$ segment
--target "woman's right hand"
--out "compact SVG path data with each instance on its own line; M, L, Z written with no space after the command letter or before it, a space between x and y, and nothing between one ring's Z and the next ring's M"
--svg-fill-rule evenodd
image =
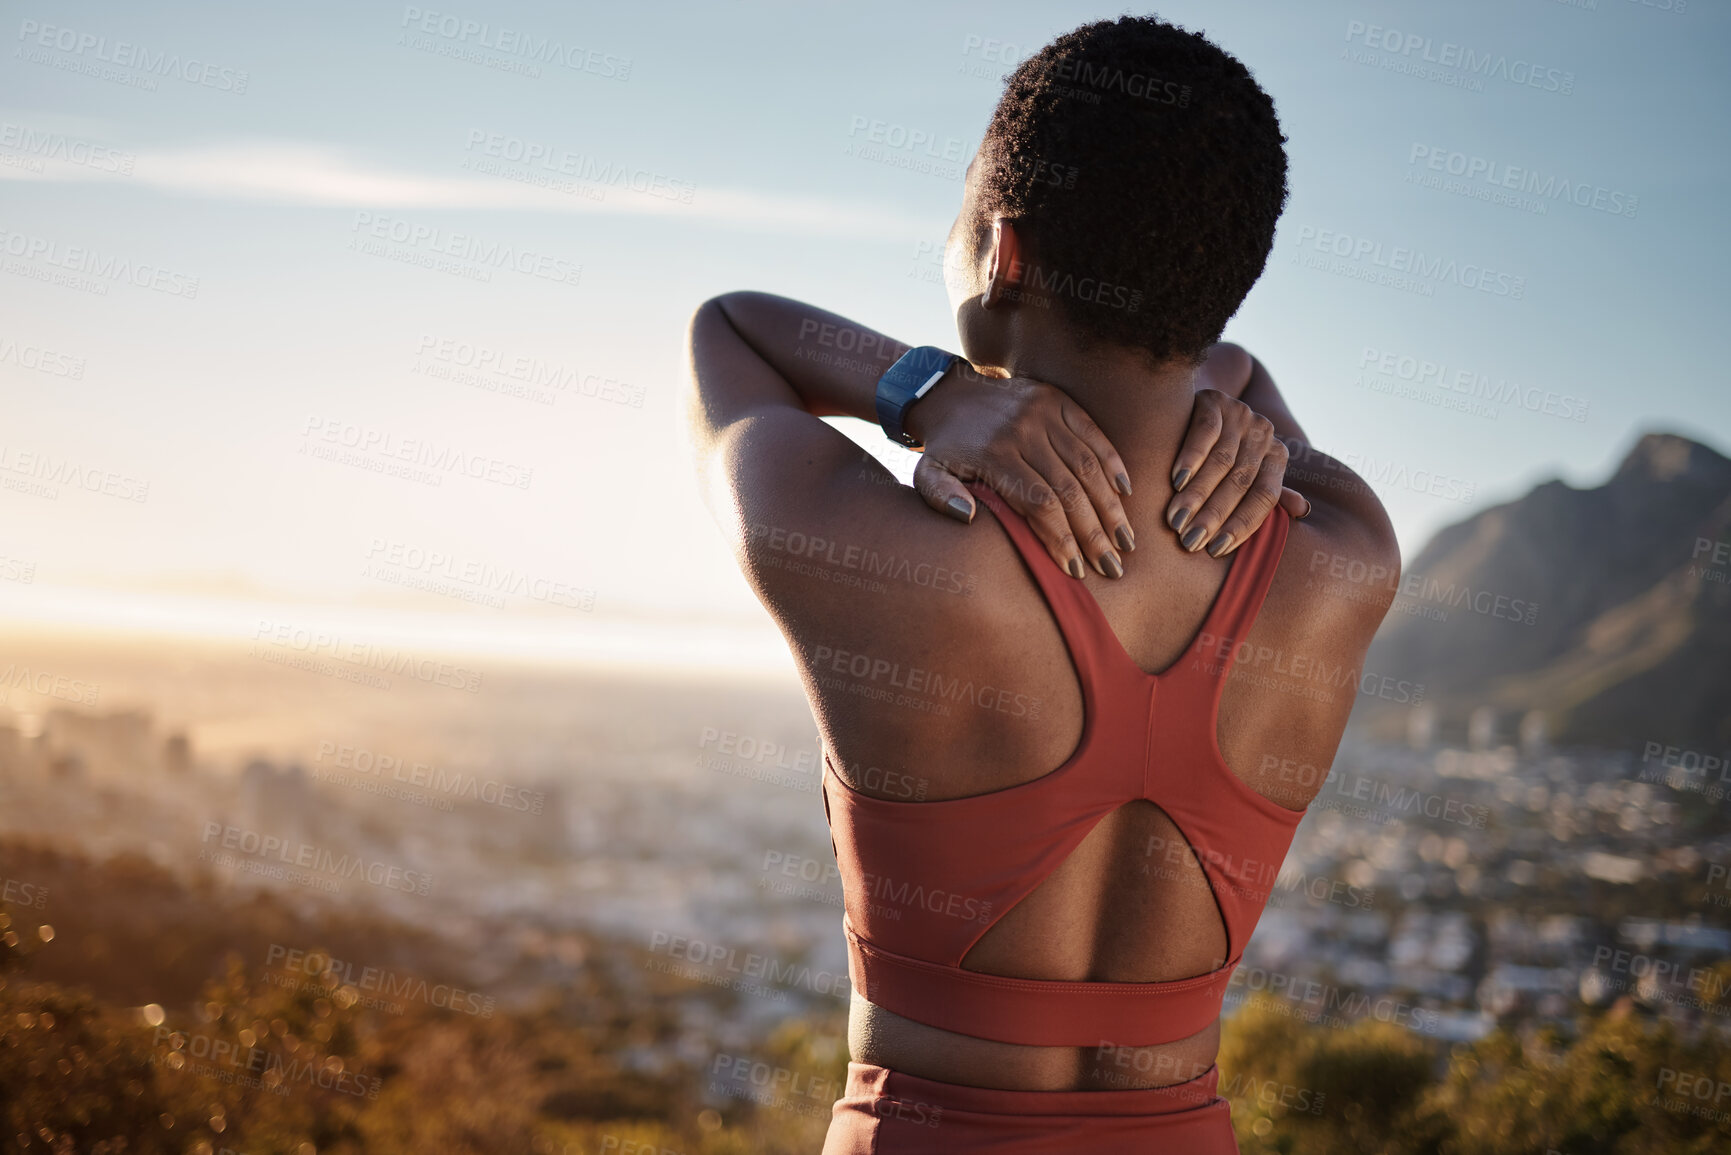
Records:
M1312 505L1304 496L1282 485L1288 462L1288 448L1276 435L1273 423L1239 399L1211 387L1197 392L1190 426L1173 468L1174 496L1168 506L1167 521L1189 553L1204 549L1213 557L1225 557L1259 528L1278 503L1295 519L1307 516Z

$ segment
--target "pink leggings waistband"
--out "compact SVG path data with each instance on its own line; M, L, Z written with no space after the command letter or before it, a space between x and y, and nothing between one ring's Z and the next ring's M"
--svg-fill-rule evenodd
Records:
M1159 1088L1097 1091L1013 1091L963 1086L911 1076L876 1065L849 1062L845 1095L835 1103L822 1155L920 1155L987 1150L1017 1155L1086 1151L1090 1155L1157 1151L1185 1155L1238 1155L1227 1102L1217 1096L1218 1069L1213 1067L1188 1083Z

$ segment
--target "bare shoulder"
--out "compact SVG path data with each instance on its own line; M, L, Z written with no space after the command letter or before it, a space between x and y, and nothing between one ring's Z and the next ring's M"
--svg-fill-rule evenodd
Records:
M1218 741L1229 766L1259 793L1288 808L1303 809L1320 789L1365 683L1364 658L1399 585L1400 558L1392 530L1354 517L1340 507L1317 502L1309 517L1293 522L1271 589L1245 644L1236 650L1233 675L1221 700Z
M1221 341L1210 347L1198 372L1203 384L1207 387L1231 393L1236 396L1250 376L1254 362L1253 356L1241 346L1231 342Z
M944 518L865 453L803 489L790 486L745 503L737 533L748 578L788 642L825 742L845 776L858 788L918 772L929 797L976 792L997 786L979 776L1011 756L1050 757L1044 728L1060 692L1044 674L1064 645L1054 623L1039 610L1041 598L1002 526L983 508L969 525ZM932 748L956 752L934 771ZM847 773L858 766L884 773Z
M1290 607L1304 606L1304 617L1322 626L1348 644L1357 639L1365 648L1386 614L1400 585L1401 560L1397 540L1387 518L1368 519L1351 510L1325 502L1316 502L1309 517L1293 522L1271 596Z
M735 538L748 579L778 624L807 636L828 632L854 640L912 631L886 629L889 622L928 626L972 603L981 586L980 568L992 560L991 530L979 524L965 525L932 512L915 490L902 484L870 454L849 443L831 445L821 468L786 467L777 484L737 496Z

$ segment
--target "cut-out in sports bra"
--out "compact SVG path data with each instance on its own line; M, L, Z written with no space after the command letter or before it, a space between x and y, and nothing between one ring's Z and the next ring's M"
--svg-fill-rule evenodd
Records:
M1236 652L1262 606L1287 540L1290 517L1280 508L1237 550L1215 601L1185 655L1159 675L1147 674L1129 657L1085 585L1061 573L1027 523L985 486L968 486L1001 521L1055 616L1079 679L1085 715L1079 746L1062 766L1037 779L991 793L933 802L887 801L859 793L838 777L825 754L824 800L845 895L845 924L853 989L880 1008L923 1024L988 1040L1049 1046L1155 1046L1193 1036L1218 1017L1228 982L1259 919L1302 814L1258 794L1226 765L1216 741L1219 702ZM1216 971L1170 982L1074 982L1010 978L962 969L961 960L994 923L1052 873L1107 814L1138 798L1155 802L1176 825L1205 873L1226 930L1228 961Z

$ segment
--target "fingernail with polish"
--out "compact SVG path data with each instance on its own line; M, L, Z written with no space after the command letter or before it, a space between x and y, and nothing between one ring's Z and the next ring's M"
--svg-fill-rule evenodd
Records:
M965 499L959 496L952 496L947 504L953 515L963 522L970 522L973 511L972 505Z
M1115 532L1115 537L1120 548L1127 552L1134 551L1135 547L1133 533L1128 525L1118 526Z
M1109 578L1116 579L1122 577L1123 573L1121 562L1115 553L1107 552L1100 557L1100 566L1104 574Z
M1173 511L1169 515L1169 525L1176 531L1181 533L1190 516L1190 511L1182 507Z
M1191 470L1187 468L1177 470L1173 479L1174 490L1178 492L1182 491L1191 475Z
M1211 556L1219 558L1231 547L1234 535L1228 533L1220 536L1209 545L1207 551Z
M1066 566L1067 570L1072 577L1081 580L1083 577L1083 572L1084 568L1081 559L1077 557L1071 557Z
M1116 476L1116 482L1121 494L1127 496L1132 493L1131 483L1125 473L1119 472Z
M1187 551L1194 552L1200 545L1206 534L1206 529L1199 525L1194 527L1182 537L1182 544Z

